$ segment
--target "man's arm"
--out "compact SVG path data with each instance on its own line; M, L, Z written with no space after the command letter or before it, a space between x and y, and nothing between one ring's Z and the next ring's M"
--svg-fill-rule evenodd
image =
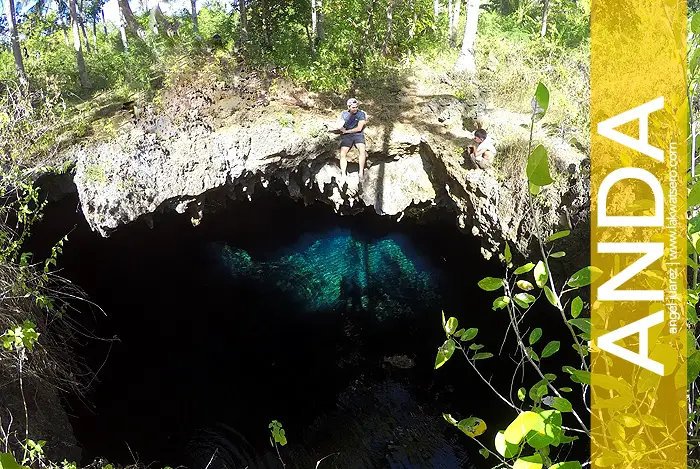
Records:
M360 132L363 128L366 122L365 120L360 120L355 128L347 130L343 129L342 133L346 134L351 133L355 133Z

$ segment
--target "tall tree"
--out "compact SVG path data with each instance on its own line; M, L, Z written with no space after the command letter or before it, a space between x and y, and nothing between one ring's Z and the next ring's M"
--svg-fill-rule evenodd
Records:
M145 35L144 30L140 24L135 18L129 4L129 0L117 0L120 12L127 29L133 34L144 39Z
M322 0L311 0L312 31L312 46L314 53L318 46L319 42L323 40L324 32L324 28L323 26L324 20L322 8Z
M240 24L240 33L241 41L244 45L248 39L248 30L247 12L245 2L245 0L239 0Z
M102 6L100 9L100 14L101 16L104 33L105 38L108 36L106 20L105 21L104 9Z
M434 18L434 22L437 24L438 19L440 11L440 0L433 0L433 6Z
M448 14L448 37L452 37L453 25L453 0L448 0L447 10Z
M191 0L191 14L193 25L193 31L198 38L199 34L198 22L197 11L196 0ZM243 1L245 0L240 0Z
M549 9L549 0L543 0L542 19L541 27L540 36L543 37L546 35L547 29L547 24Z
M23 89L27 88L28 83L24 67L22 54L20 46L16 22L15 9L14 0L3 0L3 6L6 14L11 45L14 58L16 71L18 80Z
M387 24L385 36L382 46L381 51L382 56L386 56L387 54L388 45L391 40L393 22L393 18L395 5L395 0L388 0L387 11Z
M454 10L452 16L452 27L450 31L450 39L449 37L451 47L456 47L457 41L457 34L461 10L461 6L462 0L454 0Z
M475 66L474 49L477 33L478 20L479 14L480 0L468 0L466 11L466 18L464 34L461 51L455 65L455 71L460 72L474 72L476 68Z
M75 51L76 49L76 54L80 83L82 88L89 88L89 83L87 73L85 67L84 57L83 55L80 37L77 10L75 0L69 0L69 5L73 36Z

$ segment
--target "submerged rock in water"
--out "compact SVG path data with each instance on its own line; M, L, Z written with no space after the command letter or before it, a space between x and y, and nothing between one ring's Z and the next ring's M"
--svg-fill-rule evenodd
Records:
M416 364L414 360L405 355L393 355L395 356L384 357L383 361L395 367L403 369L408 369L413 368Z

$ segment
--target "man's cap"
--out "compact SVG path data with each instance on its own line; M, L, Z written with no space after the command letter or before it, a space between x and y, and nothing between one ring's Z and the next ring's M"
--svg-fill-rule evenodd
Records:
M347 102L347 106L349 107L353 105L359 104L359 101L355 98L349 98Z

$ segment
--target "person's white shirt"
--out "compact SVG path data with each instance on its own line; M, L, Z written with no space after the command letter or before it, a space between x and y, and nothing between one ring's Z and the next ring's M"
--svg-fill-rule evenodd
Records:
M491 136L486 135L488 136L478 145L477 150L480 151L490 151L494 157L497 154L494 142L491 137Z

